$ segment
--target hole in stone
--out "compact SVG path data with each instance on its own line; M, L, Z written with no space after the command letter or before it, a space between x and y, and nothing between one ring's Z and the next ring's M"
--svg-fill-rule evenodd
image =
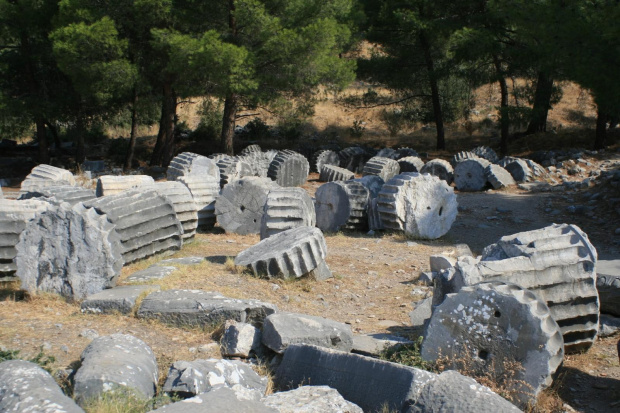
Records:
M253 219L253 222L256 223L258 221L255 219Z
M483 360L487 360L487 359L489 355L488 351L481 349L478 353L478 357Z
M440 207L440 209L438 213L439 216L441 216L443 211L443 207Z
M501 316L501 312L497 310L494 313L494 317L499 318Z
M430 210L432 208L429 206L428 205L427 210Z
M241 212L244 212L246 208L244 207L246 206L241 205L240 208Z

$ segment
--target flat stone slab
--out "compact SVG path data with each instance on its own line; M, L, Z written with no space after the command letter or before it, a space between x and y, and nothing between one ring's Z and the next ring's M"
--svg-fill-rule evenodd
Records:
M521 412L521 410L486 387L478 383L473 379L462 375L455 371L445 371L436 378L425 384L420 393L415 404L408 409L408 413L448 412L471 413L500 413Z
M335 389L347 400L357 405L367 412L383 411L384 407L392 411L403 411L415 402L418 393L426 383L438 375L411 367L350 353L308 345L293 344L287 348L273 382L279 390L294 389L303 384L325 385Z
M159 291L160 287L157 285L134 285L130 286L120 286L102 291L96 294L90 295L81 303L81 312L92 313L108 314L117 312L123 314L128 314L132 312L136 304L138 298L144 293L152 291Z
M330 412L363 413L363 410L358 406L344 399L338 392L338 391L327 386L303 386L299 388L284 392L275 393L265 398L264 402L267 406L275 408L281 413L321 413Z
M128 276L125 280L125 282L132 283L141 283L164 278L171 274L179 268L171 266L160 266L157 264L142 270L134 273Z
M353 347L351 351L354 353L369 356L379 356L387 349L394 346L398 346L408 344L413 344L413 341L400 337L392 335L380 333L361 335L353 335Z
M249 390L256 393L253 398L260 399L265 393L267 386L267 378L262 378L252 369L250 365L240 361L217 359L200 359L191 361L177 361L173 363L169 370L167 378L163 387L163 392L173 392L185 397L189 397L211 391L215 386L222 385L232 388L243 388L239 391Z
M244 300L228 298L217 292L198 290L184 290L175 289L152 293L143 300L137 314L138 318L156 319L172 325L183 326L218 324L228 320L249 323L256 326L261 326L265 317L276 312L278 308L274 305L256 300Z
M189 257L173 258L160 261L157 265L161 265L165 266L177 264L184 265L197 265L202 263L206 259L203 257L191 256Z
M596 267L597 277L597 288L599 295L600 305L602 313L608 313L620 317L620 260L598 260Z
M0 363L0 412L30 412L53 413L57 412L72 413L83 413L82 409L70 398L66 396L50 374L34 363L22 360L11 360Z
M243 399L238 393L229 388L223 386L209 392L178 402L167 405L152 411L159 413L212 413L233 412L256 413L279 413L279 410L267 406L259 401Z
M302 314L290 313L276 313L268 316L265 320L262 333L262 340L263 344L278 353L282 353L289 345L301 343L315 345L322 347L332 348L344 351L351 351L353 344L353 336L350 326L330 319Z
M616 317L606 314L601 314L600 318L599 333L599 337L607 337L612 335L619 331L620 331L620 317Z

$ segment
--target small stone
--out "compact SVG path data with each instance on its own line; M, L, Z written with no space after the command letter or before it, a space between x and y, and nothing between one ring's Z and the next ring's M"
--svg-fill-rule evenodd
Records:
M64 345L61 345L60 348L60 350L64 352L64 353L68 353L69 351L69 350L68 346Z
M79 336L82 337L92 340L99 337L99 335L97 331L93 329L85 329L80 332Z

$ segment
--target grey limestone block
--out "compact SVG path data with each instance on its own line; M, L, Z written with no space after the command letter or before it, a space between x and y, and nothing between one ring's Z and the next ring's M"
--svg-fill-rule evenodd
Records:
M325 165L340 166L340 158L337 151L330 150L326 149L322 149L315 152L312 157L311 167L312 171L320 173Z
M383 148L378 151L377 152L375 156L380 157L382 157L390 159L395 160L399 157L397 151L391 148Z
M420 173L425 174L429 174L435 176L444 181L449 185L453 182L454 178L454 171L452 166L447 161L440 159L433 159L425 164L422 168Z
M340 151L338 154L340 158L340 166L351 171L355 173L361 173L368 158L363 148L354 146L352 147L348 147Z
M250 177L255 175L254 169L248 159L238 157L224 156L216 162L220 172L220 185L222 189L228 184L244 177Z
M409 413L442 413L446 412L473 413L500 413L521 412L521 410L486 387L481 385L471 378L462 375L455 371L445 371L424 385L420 392L415 404L405 411Z
M518 183L528 182L532 180L533 174L528 164L525 160L517 158L510 158L501 163L500 161L499 165L506 169L512 176L514 180Z
M0 412L22 412L55 413L59 412L72 413L83 413L82 409L70 398L66 396L50 374L34 363L22 360L11 360L0 363Z
M506 377L510 374L513 379L505 383L506 390L513 394L516 402L523 407L535 402L538 394L553 382L552 376L563 361L564 353L564 343L560 328L553 319L547 305L532 292L515 284L499 282L489 282L463 287L457 294L449 294L441 305L434 309L421 350L421 356L427 360L434 361L441 357L447 358L452 368L466 367L476 374L483 375L490 372L497 377Z
M134 285L130 286L120 286L102 291L98 293L90 295L81 303L81 311L84 313L107 314L119 313L122 314L131 314L139 297L144 294L154 291L159 291L160 287L156 285Z
M388 334L378 333L373 334L355 334L353 337L353 347L351 351L353 353L375 357L380 357L383 352L387 349L403 345L413 344L414 342L405 338Z
M414 304L414 309L409 314L411 325L415 327L422 327L426 326L431 318L432 314L432 297L428 297Z
M376 175L367 175L360 178L353 179L354 181L362 184L369 191L369 195L372 200L377 197L379 193L385 182L382 178Z
M451 158L450 163L455 170L457 168L456 167L459 163L469 159L478 159L479 157L474 153L470 151L461 151L456 154Z
M362 172L362 176L372 175L376 175L380 177L385 181L387 181L400 172L400 168L399 164L396 160L389 158L378 156L376 156L367 161Z
M261 240L284 231L302 226L307 226L311 227L315 226L316 220L315 206L312 200L306 191L301 188L274 188L269 191L263 208L264 210L261 220L260 233Z
M0 280L5 277L13 277L17 269L15 258L17 254L16 245L18 244L20 237L28 222L34 220L40 213L54 207L51 203L38 199L22 200L20 201L12 199L0 199Z
M255 413L279 413L279 410L267 406L262 402L247 398L243 392L236 391L225 386L221 386L210 391L185 400L173 403L152 411L149 413L220 413L224 412Z
M183 227L177 218L173 203L166 197L161 195L155 190L147 188L142 190L137 189L129 190L113 195L103 197L82 203L87 208L91 208L107 218L114 226L121 239L123 258L126 265L139 260L163 252L179 250L182 245Z
M81 365L74 378L74 397L79 404L83 405L91 399L101 397L104 393L113 391L122 388L134 393L139 398L148 400L154 396L158 379L158 367L154 353L148 345L134 336L122 334L114 334L95 338L81 354Z
M161 279L166 277L178 269L173 266L167 266L153 265L145 269L138 271L128 276L124 281L128 283L141 283Z
M235 265L248 267L255 275L271 277L296 278L309 274L323 263L327 253L327 247L321 229L310 227L297 227L272 236L261 241L257 244L239 253L235 259Z
M219 178L206 174L194 174L177 177L177 180L186 186L189 190L197 207L198 225L199 229L207 230L212 229L216 222L215 208L215 204L220 192L220 183Z
M381 216L379 210L378 202L378 198L371 198L368 204L368 208L367 212L368 216L368 224L369 230L373 231L382 230L384 229L384 227L381 220Z
M351 413L363 413L363 410L358 406L344 399L338 392L338 391L327 386L303 386L296 389L272 394L265 398L264 402L267 406L275 408L281 413L323 413L328 412Z
M414 237L424 239L436 239L446 234L450 229L457 216L457 201L453 189L437 177L426 174L410 173L404 173L394 177L384 185L377 199L378 209L383 227L394 230L401 230Z
M21 184L19 195L25 194L34 191L38 191L42 189L47 187L60 186L72 186L71 182L64 180L55 180L40 178L34 178L30 177L32 178L25 179Z
M620 260L599 260L597 264L597 280L596 284L599 295L600 305L601 312L611 314L620 317Z
M254 300L231 299L217 292L211 292L199 290L167 290L149 294L142 302L137 313L138 318L153 319L158 319L168 324L180 326L192 326L215 325L223 323L227 320L234 320L240 322L249 323L255 326L261 326L265 317L277 311L277 307L272 304Z
M511 174L505 169L498 165L492 164L485 167L485 173L487 180L492 186L495 189L499 189L507 187L517 185L513 178Z
M16 274L21 281L22 288L32 293L41 292L56 293L68 298L80 300L90 295L114 286L122 268L123 262L121 240L114 225L108 221L107 217L85 207L80 203L71 208L69 204L63 203L52 207L27 223L17 243L15 261L17 269Z
M460 191L479 191L484 189L487 185L487 176L485 170L490 164L487 160L476 157L463 160L456 165L454 169L454 181L456 188Z
M147 175L128 175L124 176L104 175L99 177L97 181L96 192L97 197L107 196L117 194L126 190L138 188L154 184L154 181L152 177Z
M541 229L514 234L503 237L496 243L486 247L480 260L460 259L456 265L455 284L470 285L485 281L503 281L517 284L532 291L547 303L553 318L560 326L563 333L566 353L587 350L596 339L600 307L596 282L597 252L585 233L577 225L554 224Z
M172 181L179 180L179 177L191 175L207 175L212 176L219 181L220 179L220 172L215 161L204 156L189 152L183 152L173 158L170 163L167 170L167 180Z
M430 267L431 271L437 273L443 270L451 268L456 264L456 259L445 255L437 254L439 255L431 255L429 260L430 262Z
M335 349L348 352L353 348L353 335L349 325L325 318L301 314L291 313L276 313L268 316L265 320L262 332L262 343L272 350L278 353L283 353L288 346L294 344L306 344Z
M279 185L283 187L293 187L302 186L307 180L310 169L309 163L304 156L296 152L289 150L285 150L279 152L274 158L269 166L268 177L275 181Z
M183 233L182 237L184 241L189 241L195 236L198 224L198 208L188 187L181 182L175 181L169 181L165 182L157 182L152 186L159 194L168 198L172 204L178 219L183 229Z
M408 157L418 157L420 156L417 151L411 148L405 147L401 147L396 150L396 155L398 156L394 159L399 160Z
M226 232L244 235L260 233L261 223L264 212L264 207L269 192L279 186L268 178L252 177L245 177L234 181L225 186L215 204L215 211L218 223Z
M355 181L336 181L323 184L315 193L317 223L317 227L324 231L336 232L342 229L355 230L365 230L368 226L368 217L367 213L369 198L369 192L364 185Z
M472 153L481 158L485 159L491 163L496 164L499 160L499 158L496 152L491 148L487 146L480 146L471 150Z
M265 152L251 152L245 155L239 156L239 158L246 162L250 166L252 170L252 176L256 176L264 178L268 176L268 172L269 166L273 158L269 153Z
M420 158L416 156L409 156L398 159L398 163L400 168L400 173L407 172L420 172L424 165L424 161Z
M66 182L70 185L76 185L75 177L70 171L60 168L55 167L47 164L40 164L32 169L29 175L25 179L23 184L22 182L22 189L27 189L29 185L28 180L45 180L62 182Z
M325 385L337 390L345 399L357 405L365 411L371 412L380 411L385 408L395 411L402 411L414 403L419 392L426 383L433 378L436 374L411 367L346 352L309 345L293 344L287 348L275 375L274 382L277 388L281 390L293 389L301 385Z
M250 154L262 152L262 151L261 147L257 144L252 144L247 146L238 154L242 156L250 155Z
M230 320L225 323L223 333L220 342L220 348L222 356L227 357L241 357L246 358L250 357L251 353L256 353L260 351L261 341L261 331L249 324Z
M355 177L354 173L344 168L339 167L334 165L327 164L323 165L320 171L319 181L322 182L343 181L351 179Z
M19 200L35 198L46 198L55 200L55 202L67 202L72 206L78 203L96 198L95 192L93 190L81 187L68 185L58 185L56 186L49 186L38 188L33 188L25 192L20 193Z
M259 376L250 365L241 361L218 359L199 359L191 361L175 361L170 367L162 391L169 393L175 393L185 397L189 397L208 392L221 385L234 389L243 389L256 394L253 398L260 399L264 394L267 387L267 379Z
M176 264L183 265L198 265L204 262L206 258L199 256L185 256L187 257L171 258L162 260L156 265L172 265Z

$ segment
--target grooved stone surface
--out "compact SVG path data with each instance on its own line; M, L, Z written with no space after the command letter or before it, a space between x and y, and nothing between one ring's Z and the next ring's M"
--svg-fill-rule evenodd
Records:
M250 164L248 160L244 158L226 156L216 161L220 172L220 185L222 188L228 184L236 180L254 175L254 169Z
M302 186L307 180L310 169L307 159L302 155L296 152L289 150L279 151L269 166L268 177L275 181L279 185L283 187L293 187Z
M78 203L96 198L95 192L93 190L81 187L68 185L60 185L56 186L51 186L39 188L34 188L20 194L19 200L29 199L38 197L52 199L58 202L67 202L72 206Z
M503 237L496 243L486 247L479 261L471 257L462 257L457 261L448 292L457 292L462 285L472 285L486 281L503 281L517 284L532 291L546 302L553 318L559 325L563 334L566 353L589 349L597 335L600 308L596 283L596 269L597 253L586 235L577 225L556 224L538 230L523 232Z
M235 259L235 265L244 266L251 270L257 275L265 275L270 278L281 276L285 278L300 277L313 271L323 263L327 253L327 247L321 229L310 227L298 227L276 234L241 252Z
M312 162L311 167L312 167L312 171L320 173L325 165L340 166L340 158L337 152L331 150L323 149L315 152L312 158Z
M471 152L475 154L477 156L481 158L485 159L491 163L494 163L498 162L499 158L495 151L491 148L487 146L481 146L474 148Z
M109 222L106 216L102 216L92 209L85 208L81 203L71 208L65 203L52 207L27 223L16 246L15 262L17 267L16 275L21 279L21 288L33 293L40 292L57 293L65 297L79 300L104 289L114 286L119 275L123 265L121 240L113 224Z
M466 368L477 374L483 375L490 372L497 377L506 377L510 374L512 379L505 385L523 407L535 401L538 394L552 383L552 376L563 361L564 353L564 344L559 326L553 319L546 304L531 292L517 285L498 282L488 282L462 288L457 294L449 294L443 303L434 309L421 350L422 358L432 361L445 356L455 369Z
M400 168L400 173L409 172L420 172L424 165L424 162L419 157L415 156L409 156L398 159L398 163Z
M599 260L597 264L597 289L599 293L601 312L611 314L620 317L620 260Z
M14 260L17 254L16 246L20 240L20 235L25 228L28 222L35 219L40 213L53 207L53 205L46 201L33 199L27 200L0 199L0 277L9 277L13 275L17 269L16 264Z
M81 365L74 378L74 396L80 405L90 399L98 397L104 393L119 388L127 388L135 392L136 396L146 400L152 398L155 394L158 377L158 368L155 356L150 347L141 340L130 335L118 334L95 338L81 354Z
M349 325L324 318L302 314L290 313L277 313L268 316L265 320L262 332L262 343L272 350L278 353L283 353L286 348L292 344L306 344L335 349L348 352L353 348L353 334Z
M431 175L414 173L405 173L396 176L387 182L383 187L377 199L378 209L383 227L388 229L401 230L414 237L425 239L436 239L446 234L455 220L457 213L457 201L453 189L440 179Z
M316 204L317 227L324 231L336 232L342 229L359 230L365 230L368 226L367 212L369 197L369 191L361 183L354 181L336 181L321 185L315 194Z
M189 152L183 152L172 159L167 170L167 177L168 181L178 180L179 177L191 175L207 175L212 176L219 181L220 177L220 173L219 169L214 161L204 156Z
M277 306L256 300L246 300L232 299L224 296L217 292L211 292L199 290L167 290L159 292L152 293L143 300L137 314L138 318L155 318L172 325L183 326L201 326L215 324L230 320L249 323L260 326L266 316L277 311Z
M198 217L197 206L188 187L181 182L172 181L166 182L157 182L152 186L159 194L168 198L172 204L177 217L181 224L183 229L183 240L187 241L194 238L198 224Z
M177 180L183 184L189 189L197 208L198 224L198 228L207 230L212 229L216 222L215 209L215 204L220 192L220 180L210 175L202 174L179 177Z
M355 177L354 173L344 168L332 165L323 165L320 171L319 181L323 182L342 181L352 179Z
M82 409L70 398L65 395L52 376L36 364L22 360L10 360L0 363L0 411L7 412L66 413L83 413Z
M400 172L400 167L398 162L393 159L379 156L375 156L369 160L365 165L362 174L363 176L372 175L376 175L380 177L385 181L387 181Z
M442 413L446 412L473 413L517 413L521 410L486 387L481 385L471 378L462 375L455 371L445 371L424 385L419 394L415 404L408 409L406 413Z
M137 285L133 286L120 286L110 289L104 290L98 293L90 295L81 303L81 312L100 314L111 314L115 313L126 314L130 314L133 310L138 298L143 294L153 291L159 291L160 287L156 285Z
M221 194L215 204L215 210L218 224L227 232L243 235L259 233L261 228L261 222L268 193L279 185L267 178L251 177L247 177L234 181L223 188Z
M377 198L379 193L385 182L383 179L376 175L368 175L363 177L355 179L353 181L361 183L369 192L370 199Z
M25 179L22 184L22 190L29 190L31 182L35 182L43 180L66 182L70 185L76 185L75 177L70 171L52 166L47 164L40 164L32 169L30 174Z
M340 166L351 171L355 173L361 173L367 160L366 153L363 148L359 147L349 147L344 149L339 152L340 162Z
M293 344L286 349L281 363L277 370L274 380L276 387L281 390L293 389L303 384L318 385L325 385L335 389L347 400L357 405L367 412L381 411L386 407L392 411L403 411L415 401L418 393L427 382L437 375L436 374L403 365L345 352L308 345Z
M261 219L260 236L262 240L278 233L294 228L305 226L314 227L316 222L316 216L314 203L306 191L301 188L275 188L269 191L264 206L264 212Z
M124 176L104 175L97 179L96 193L97 197L107 196L117 194L129 189L133 189L154 184L154 181L152 177L145 175L128 175Z
M125 282L132 283L148 282L148 281L165 278L173 272L177 270L177 268L173 266L166 266L154 265L143 270L138 271L128 276L125 280Z
M450 163L444 160L440 159L433 159L425 164L422 168L420 173L425 174L429 174L433 176L436 176L440 179L447 182L448 186L452 183L454 179L454 172L453 168Z
M510 186L517 185L513 178L511 174L506 170L500 166L492 164L493 165L488 165L485 169L485 174L488 182L492 185L494 189L499 189Z
M104 215L113 224L121 239L123 259L128 264L162 252L181 249L183 229L177 218L173 205L170 200L159 194L154 189L148 189L141 190L128 190L118 194L104 197L82 203L85 207L95 209L100 215Z

